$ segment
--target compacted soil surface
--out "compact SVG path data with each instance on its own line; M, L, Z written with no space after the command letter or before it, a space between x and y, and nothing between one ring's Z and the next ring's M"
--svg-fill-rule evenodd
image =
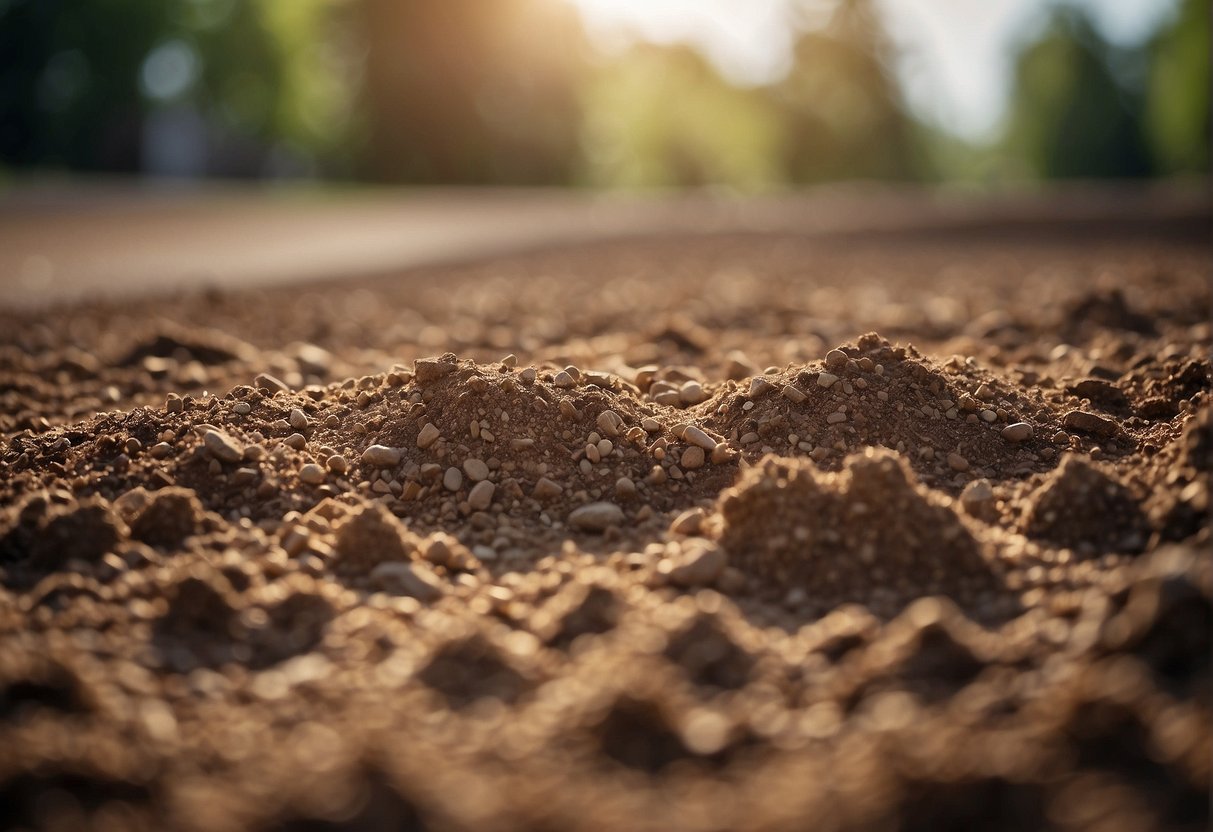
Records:
M1210 268L1207 211L1178 222L991 222L883 233L683 233L581 243L358 280L109 300L0 316L0 823L6 828L145 830L1202 830L1209 824L1210 742Z

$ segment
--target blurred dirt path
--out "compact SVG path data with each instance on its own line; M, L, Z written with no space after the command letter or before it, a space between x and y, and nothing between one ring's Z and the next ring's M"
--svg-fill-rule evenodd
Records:
M850 187L745 199L712 192L675 195L627 195L531 190L277 189L229 186L186 187L97 184L25 186L0 193L0 307L27 308L100 296L132 296L213 285L231 287L372 274L428 263L479 258L530 248L613 237L670 233L740 231L818 234L961 233L977 227L1056 226L1059 232L1081 232L1084 225L1112 223L1154 235L1207 233L1210 213L1208 194L1193 189L1082 187L995 197L907 188Z

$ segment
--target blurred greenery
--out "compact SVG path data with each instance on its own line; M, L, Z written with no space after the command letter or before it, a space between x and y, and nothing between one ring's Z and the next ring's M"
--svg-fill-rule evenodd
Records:
M766 85L730 84L702 54L687 46L641 43L607 54L594 51L572 6L549 0L0 0L0 171L71 171L243 177L304 176L414 183L563 184L615 187L726 185L750 190L844 179L1000 181L1076 177L1102 178L1208 174L1210 141L1208 0L1183 0L1177 15L1137 48L1112 46L1082 11L1064 0L1054 2L1049 22L1018 51L1009 114L997 139L970 144L909 112L892 68L895 55L871 0L839 0L827 24L800 27L787 76Z

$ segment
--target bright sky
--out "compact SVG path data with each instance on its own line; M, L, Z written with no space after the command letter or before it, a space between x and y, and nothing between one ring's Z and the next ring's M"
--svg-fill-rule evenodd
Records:
M1040 27L1056 0L874 0L885 17L886 29L899 48L898 74L910 104L923 118L973 140L991 134L1004 113L1010 88L1011 63L1016 43ZM689 42L701 48L731 81L757 83L777 78L787 68L795 6L810 19L825 20L834 4L828 0L570 0L581 12L593 36L607 46L638 38L664 43ZM1090 10L1107 39L1124 44L1138 42L1174 12L1176 0L1070 0L1071 4Z

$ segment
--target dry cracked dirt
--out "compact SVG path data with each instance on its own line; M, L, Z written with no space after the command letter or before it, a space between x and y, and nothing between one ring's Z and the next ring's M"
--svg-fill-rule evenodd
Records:
M1042 223L862 234L679 234L569 245L364 279L279 288L188 292L0 314L0 820L10 829L357 830L1202 830L1209 822L1210 742L1210 266L1206 215L1182 226Z

